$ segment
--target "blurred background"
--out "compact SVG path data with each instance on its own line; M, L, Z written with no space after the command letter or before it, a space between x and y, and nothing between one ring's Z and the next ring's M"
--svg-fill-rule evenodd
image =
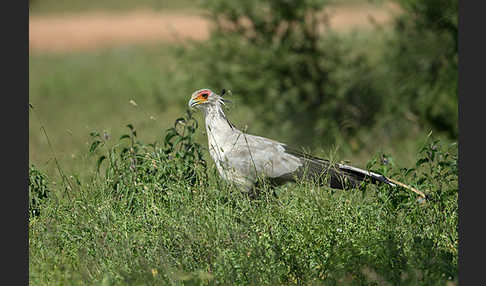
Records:
M237 1L215 0L30 0L29 33L29 101L32 107L29 116L29 162L55 175L54 154L66 172L82 175L96 165L89 154L90 132L98 131L115 145L122 134L127 133L127 124L133 124L140 139L147 143L162 141L166 130L185 112L190 95L196 89L209 88L219 92L223 88L231 91L227 115L236 126L250 133L269 137L324 157L334 156L362 167L374 156L383 156L399 166L408 167L415 162L417 150L430 136L448 142L456 142L458 137L457 74L458 70L457 27L457 0L327 0L253 0ZM198 140L202 145L207 145L201 114L195 114L199 121Z

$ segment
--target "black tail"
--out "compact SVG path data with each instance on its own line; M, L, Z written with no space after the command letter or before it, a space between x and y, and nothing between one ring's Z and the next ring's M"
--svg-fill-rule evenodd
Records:
M368 171L355 167L338 163L332 164L327 160L315 157L298 151L287 149L286 152L291 154L300 158L303 164L303 168L297 172L297 177L305 177L309 179L317 179L323 183L328 181L330 187L338 189L350 189L359 186L363 181L368 180L373 183L383 183L395 187L396 183L392 182L387 178L380 174Z
M382 175L374 172L368 171L355 167L343 164L336 163L334 168L338 169L335 181L339 184L343 185L345 187L342 182L348 180L354 181L354 185L351 187L355 187L365 180L369 180L373 183L383 183L391 186L396 188L396 184L391 182L389 179ZM332 177L331 182L332 184Z
M308 155L298 151L286 149L286 152L290 153L300 158L303 163L304 167L298 171L297 176L300 177L304 177L312 179L316 179L322 182L327 182L331 188L342 189L349 189L358 187L362 182L368 180L373 183L382 183L394 187L399 186L407 189L419 195L425 200L426 195L422 192L412 187L374 172L368 171L355 167L338 163L332 164L327 160Z
M325 181L329 182L330 187L340 189L349 189L358 187L362 182L367 181L377 184L382 183L395 187L396 185L383 175L373 172L364 170L359 168L339 163L331 164L329 161L321 159L305 159L309 176L314 179L321 178Z

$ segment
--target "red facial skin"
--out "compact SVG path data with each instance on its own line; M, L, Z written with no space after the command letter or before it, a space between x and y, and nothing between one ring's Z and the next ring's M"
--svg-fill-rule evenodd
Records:
M206 101L208 97L210 92L208 91L210 90L204 90L200 92L195 99L195 100L200 101Z

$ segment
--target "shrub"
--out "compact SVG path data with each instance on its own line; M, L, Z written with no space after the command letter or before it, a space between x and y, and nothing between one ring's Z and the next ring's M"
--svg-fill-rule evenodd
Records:
M29 216L38 216L40 213L41 204L46 200L50 191L48 186L49 182L48 178L45 174L32 164L29 168L29 179L28 187L29 197Z
M392 33L387 29L377 29L357 34L338 34L327 26L328 14L322 11L331 2L315 0L299 1L272 0L258 1L236 1L211 0L203 2L210 12L210 19L216 25L208 43L197 43L189 69L215 90L227 87L258 115L259 122L268 126L274 126L275 134L286 134L284 140L316 147L328 146L355 138L362 132L387 126L378 136L384 137L392 133L410 132L410 125L416 126L415 130L433 130L439 134L445 134L452 140L457 139L457 0L449 0L445 2L420 0L396 0L403 11L393 23Z
M457 139L458 133L458 100L457 96L458 70L458 0L397 0L404 12L397 19L394 24L394 35L388 42L389 48L383 57L390 66L390 77L394 82L393 104L401 113L405 110L415 115L420 124L429 126L438 131L445 132L451 139Z
M279 132L285 131L291 139L302 141L309 138L309 129L320 142L333 143L337 134L353 135L358 128L372 126L376 115L381 109L383 102L382 87L378 85L369 59L330 29L327 24L328 15L322 12L328 1L286 1L282 0L250 1L229 1L214 0L206 2L216 27L208 44L198 44L195 60L203 63L199 65L191 65L191 71L207 79L208 84L218 90L222 87L228 88L241 98L242 103L251 106L263 122L276 127ZM306 128L295 128L295 126L306 126Z
M202 147L192 139L198 126L197 122L188 110L186 115L177 119L172 128L168 129L165 135L164 146L158 146L157 142L146 144L136 139L138 134L132 124L127 124L130 133L121 136L118 143L108 148L103 152L98 152L97 167L99 172L104 161L108 162L104 170L104 177L108 183L109 188L116 194L122 196L133 196L134 192L143 192L148 188L157 190L164 197L168 195L168 190L174 185L188 185L194 187L205 183L207 165L202 153ZM93 153L108 143L104 137L95 131L90 134L93 140L89 151Z

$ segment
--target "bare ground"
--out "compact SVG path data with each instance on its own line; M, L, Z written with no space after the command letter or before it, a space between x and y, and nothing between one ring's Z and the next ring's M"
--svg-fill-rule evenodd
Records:
M126 13L93 12L80 14L44 15L30 15L29 20L29 52L67 52L85 50L89 50L126 44L166 42L175 42L187 39L198 40L204 40L208 38L210 29L210 22L200 14L194 13L184 13L180 12L164 13L148 10L137 10ZM390 20L398 10L396 6L387 5L383 6L361 5L357 6L338 6L329 9L331 27L343 31L355 28L364 28L372 26L370 19L379 24L383 24Z

